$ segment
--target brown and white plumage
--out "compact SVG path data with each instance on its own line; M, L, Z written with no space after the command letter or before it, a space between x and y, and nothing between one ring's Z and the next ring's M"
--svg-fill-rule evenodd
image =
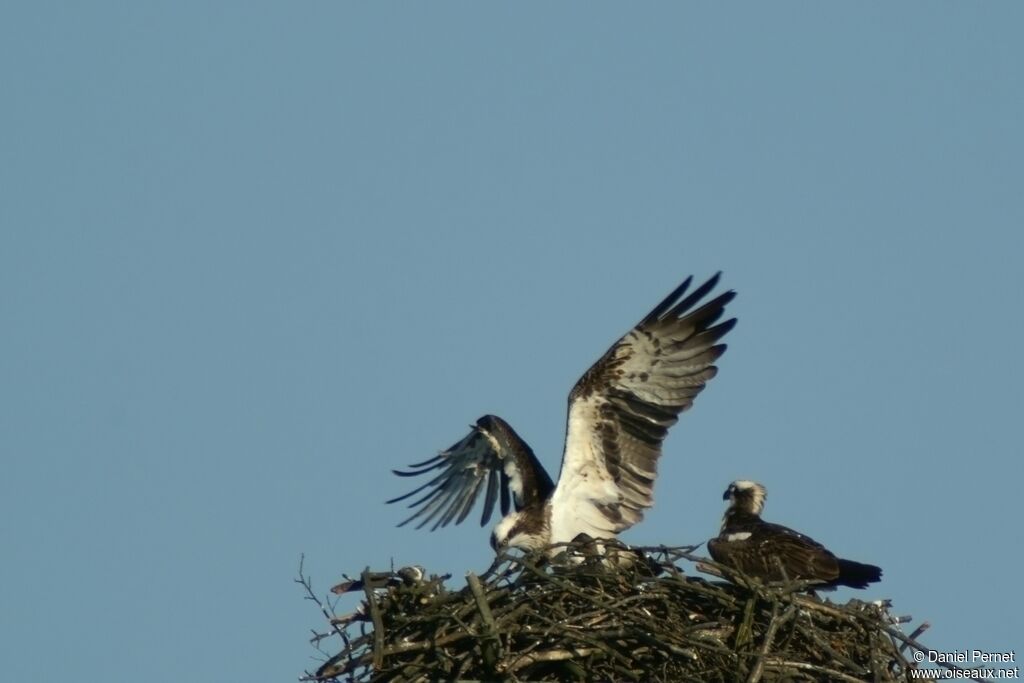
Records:
M487 415L479 418L469 434L451 447L429 460L411 465L408 471L393 470L403 478L440 470L432 479L410 492L387 502L394 503L407 499L425 490L426 494L407 505L420 508L398 526L418 520L417 528L422 528L433 521L432 530L465 520L482 490L485 494L480 525L485 525L490 519L500 495L500 509L503 515L510 513L510 497L518 510L542 505L554 488L549 476L537 460L531 449L506 422L497 416Z
M708 541L708 549L713 559L748 575L767 581L800 580L816 582L818 588L832 588L843 585L855 588L866 588L869 584L880 580L882 571L879 567L838 558L824 546L807 536L781 525L764 522L760 517L766 497L765 488L757 482L741 480L730 483L722 498L731 502L725 514L719 536Z
M480 417L469 435L436 457L395 474L407 477L436 472L432 479L414 491L388 502L398 502L425 491L424 495L408 505L418 510L403 523L419 520L421 527L433 521L433 528L464 520L481 492L485 492L481 525L486 524L499 497L503 516L492 534L492 545L533 549L574 540L580 533L595 538L611 538L640 521L653 502L652 493L663 442L669 429L718 371L714 364L727 347L717 342L735 325L735 319L718 322L736 293L729 291L701 304L718 282L719 273L689 293L692 277L682 283L601 357L577 382L569 396L566 438L561 473L555 486L526 443L500 417ZM516 511L509 511L510 494Z

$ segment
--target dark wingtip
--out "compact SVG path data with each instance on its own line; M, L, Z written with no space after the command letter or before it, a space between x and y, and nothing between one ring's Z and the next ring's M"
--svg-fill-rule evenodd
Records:
M391 469L392 473L398 476L403 477L410 477L415 476L423 472L407 471L399 470L395 469Z
M417 463L413 463L407 466L411 469L421 468L427 468L434 465L443 459L444 455L444 451L426 460ZM392 471L401 476L410 476L401 474L399 471L393 470ZM416 472L411 473L416 475Z
M411 491L394 498L387 500L385 503L390 504L403 501L417 494L421 491L428 486L428 484L424 484Z
M718 275L716 274L685 297L676 302L666 314L666 317L680 318L685 317L705 320L705 324L709 325L721 315L724 308L736 295L735 290L729 290L716 296L711 300L696 308L704 298L712 292L718 282Z
M730 289L720 295L717 299L720 303L723 306L729 303L736 298L737 294L736 290Z
M641 324L648 324L657 320L667 311L671 308L674 302L682 296L686 292L693 280L693 275L689 276L644 317Z
M408 492L410 493L403 494L397 497L389 499L384 502L387 504L393 504L401 501L406 499L411 496L415 492Z
M736 318L731 318L715 326L714 328L718 334L718 338L720 338L730 331L736 326L738 319Z

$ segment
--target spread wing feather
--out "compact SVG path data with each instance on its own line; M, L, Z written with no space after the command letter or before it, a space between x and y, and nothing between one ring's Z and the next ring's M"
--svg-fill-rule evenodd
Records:
M410 466L408 470L394 470L395 474L404 477L419 476L437 472L430 480L406 494L387 501L394 504L427 492L407 505L416 511L398 526L418 520L417 529L433 522L431 530L464 521L484 490L481 526L488 523L498 502L503 516L507 514L513 501L517 510L546 498L553 489L553 484L527 444L500 418L488 415L479 419L467 436L435 457Z
M718 323L736 293L728 291L699 306L718 283L719 273L686 295L693 278L688 278L613 346L578 381L569 396L566 443L559 482L552 499L552 540L572 540L579 532L602 538L619 532L641 521L644 510L653 504L652 491L662 444L668 431L718 371L714 364L727 347L717 342L735 325L735 318Z

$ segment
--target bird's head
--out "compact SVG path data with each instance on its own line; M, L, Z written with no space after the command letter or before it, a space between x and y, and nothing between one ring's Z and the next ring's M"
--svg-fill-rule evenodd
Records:
M741 511L756 515L760 515L764 507L766 496L766 490L764 486L756 482L748 480L738 480L731 483L723 494L723 499L730 501L730 509Z
M527 510L522 510L511 513L505 517L494 527L490 540L491 545L495 552L501 552L510 548L516 548L526 551L541 550L548 545L548 536L545 532L542 516L529 514Z

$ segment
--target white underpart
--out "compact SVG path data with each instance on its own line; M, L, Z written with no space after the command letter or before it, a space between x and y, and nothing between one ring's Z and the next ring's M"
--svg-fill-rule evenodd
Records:
M510 513L498 522L493 529L493 534L499 541L503 541L507 539L512 527L517 520L517 513Z
M505 456L503 466L505 475L509 478L509 484L517 506L520 507L524 504L524 485L521 473L514 460L511 456Z
M747 539L751 536L751 532L743 531L745 532L736 532L728 534L725 538L726 542L742 541Z
M522 511L510 513L495 525L493 533L497 541L505 546L519 548L523 550L538 550L546 547L549 543L546 535L542 532L534 534L529 534L521 532L512 535L513 528L522 518L526 513Z
M508 478L511 491L515 499L517 507L523 506L523 479L513 457L509 453L504 452L496 438L486 431L480 430L487 439L495 453L499 454L503 461L503 469L504 473Z
M551 543L563 543L572 541L582 532L594 538L614 538L621 529L603 514L597 506L603 504L614 504L619 502L619 490L606 469L599 440L593 426L598 423L594 396L575 402L569 414L565 451L560 475L551 499Z

